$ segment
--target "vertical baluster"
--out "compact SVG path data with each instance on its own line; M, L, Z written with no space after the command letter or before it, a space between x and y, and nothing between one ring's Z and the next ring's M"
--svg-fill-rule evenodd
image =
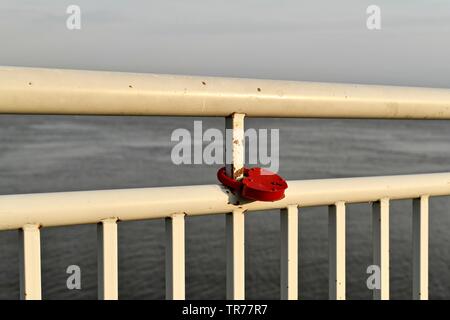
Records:
M185 228L184 213L177 213L166 219L166 300L185 300Z
M428 300L428 244L429 234L428 236L429 228L429 196L423 196L413 200L413 300Z
M226 267L227 271L227 290L226 295L227 299L241 300L245 298L245 222L243 210L238 209L226 215L226 229L227 263ZM226 169L227 175L237 180L241 179L243 176L245 157L244 122L245 114L235 113L226 118L226 136L225 151Z
M280 217L281 251L281 284L280 282L281 296L282 300L298 300L298 209L297 205L290 205L286 208L281 210Z
M375 288L373 291L373 299L380 300L389 300L389 280L390 282L389 273L389 223L389 199L385 198L373 203L372 207L373 233L373 261L374 265L378 266L380 271L380 289Z
M226 264L227 274L227 292L226 297L230 300L241 300L245 299L245 226L244 211L242 210L238 209L226 215L226 232L227 260Z
M20 298L23 300L41 300L41 267L40 244L40 234L39 225L33 224L28 224L19 230L20 270Z
M118 257L117 234L117 218L104 219L97 225L98 271L98 298L104 300L118 300Z
M329 299L334 300L345 300L346 294L346 251L345 253L346 247L345 214L345 203L341 201L329 206Z

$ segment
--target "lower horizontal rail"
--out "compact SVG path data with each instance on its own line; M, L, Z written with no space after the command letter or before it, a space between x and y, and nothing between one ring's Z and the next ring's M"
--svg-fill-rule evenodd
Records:
M276 209L281 209L296 203L301 207L329 205L342 201L349 203L370 202L385 198L393 200L419 198L424 195L433 196L450 195L450 173L427 174L350 178L289 181L285 198L275 202L253 202L237 204L236 198L220 185L208 185L131 189L30 194L0 196L0 230L18 229L27 224L38 224L43 227L97 223L112 216L122 221L162 218L170 217L173 213L183 213L189 216L198 215L230 213L237 209L248 211Z

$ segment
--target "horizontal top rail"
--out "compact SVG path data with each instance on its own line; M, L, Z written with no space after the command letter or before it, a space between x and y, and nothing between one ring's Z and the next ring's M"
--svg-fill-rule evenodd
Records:
M290 205L298 205L302 207L329 205L342 201L348 203L356 203L376 201L385 198L394 200L416 198L426 195L431 196L450 195L450 173L434 173L428 174L329 179L290 181L285 198L275 202L252 202L237 204L235 198L224 188L218 185L206 185L110 190L11 195L0 196L0 230L18 229L27 224L39 224L44 227L96 223L109 218L116 218L120 220L141 220L168 217L180 212L189 215L221 214L231 212L239 208L250 211L286 208Z
M233 113L244 113L248 116L255 117L343 118L429 119L450 119L450 89L442 89L363 85L243 79L211 77L202 77L91 71L47 69L38 68L0 67L0 114L50 114L91 115L139 115L162 116L228 116Z

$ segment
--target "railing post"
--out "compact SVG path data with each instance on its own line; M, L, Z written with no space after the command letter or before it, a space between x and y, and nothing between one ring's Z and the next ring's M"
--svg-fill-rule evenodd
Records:
M281 276L280 280L281 298L283 300L298 300L298 205L290 205L286 208L281 210L280 217L281 251Z
M238 209L226 215L226 235L227 257L227 291L226 295L227 299L240 300L245 299L245 219L243 210ZM243 175L245 158L244 122L245 114L235 113L226 118L226 136L225 151L226 169L227 175L237 180L242 179Z
M40 232L39 225L35 224L26 224L19 230L20 270L20 298L23 300L41 300L41 267L40 244Z
M379 201L373 203L372 207L373 235L373 261L374 265L379 267L380 273L380 289L375 288L373 291L373 299L378 300L389 300L389 280L390 282L389 270L389 199L384 198Z
M227 286L226 298L229 300L245 300L245 227L244 211L238 209L226 215L226 235L227 243L226 241L227 253L226 261L227 276Z
M345 300L346 296L346 256L345 205L344 201L341 201L329 206L329 300Z
M245 158L244 122L245 114L234 113L230 116L226 118L226 139L225 148L226 168L226 172L228 176L238 180L243 177L243 171Z
M118 256L117 233L117 218L109 218L101 221L97 226L97 237L98 259L98 299L105 300L118 300Z
M428 255L429 223L429 196L423 196L413 200L413 300L428 300Z
M177 213L165 219L166 233L166 300L185 300L185 228L184 213Z

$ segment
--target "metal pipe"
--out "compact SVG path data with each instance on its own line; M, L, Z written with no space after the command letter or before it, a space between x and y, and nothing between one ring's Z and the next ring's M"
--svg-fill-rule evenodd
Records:
M428 196L423 196L419 198L413 199L413 213L412 218L413 240L413 257L412 261L413 267L413 272L412 276L413 280L413 300L428 300L429 292L428 294L429 288L429 253L428 255L429 247L429 200Z
M182 213L174 214L170 217L165 219L166 221L166 253L165 251L166 259L165 271L166 273L166 300L185 300L185 221L183 212Z
M346 118L428 119L450 119L450 89L441 89L345 84L303 82L184 76L90 71L7 67L0 67L0 114L62 114L85 115L138 115L161 116L228 116L234 113L242 113L252 117Z
M118 250L117 219L113 218L111 219L103 219L97 226L97 248L98 252L97 256L98 260L97 267L98 265L98 298L102 300L118 300Z
M389 300L390 292L389 286L390 286L390 243L389 241L390 235L389 211L390 207L389 199L385 198L372 204L372 222L373 244L373 265L379 267L379 275L380 287L372 289L373 291L373 300Z
M42 296L41 281L41 260L40 237L39 225L26 224L19 231L19 249L20 271L20 296L21 300L41 300Z
M329 206L328 230L329 248L329 300L346 300L346 208L344 200Z
M280 288L281 300L298 300L298 240L299 236L298 227L298 222L299 214L297 205L290 205L286 208L280 210L280 237L281 235L280 248Z
M391 176L290 181L285 198L275 202L260 202L238 203L228 190L218 185L207 185L130 189L29 194L0 196L0 230L18 229L27 224L38 224L44 227L96 223L108 218L116 218L120 220L138 220L170 217L172 214L184 212L187 216L228 213L240 209L251 211L260 210L279 209L295 204L304 207L335 204L340 201L347 203L373 202L385 198L393 200L418 198L424 195L435 196L450 195L450 173L426 174Z

